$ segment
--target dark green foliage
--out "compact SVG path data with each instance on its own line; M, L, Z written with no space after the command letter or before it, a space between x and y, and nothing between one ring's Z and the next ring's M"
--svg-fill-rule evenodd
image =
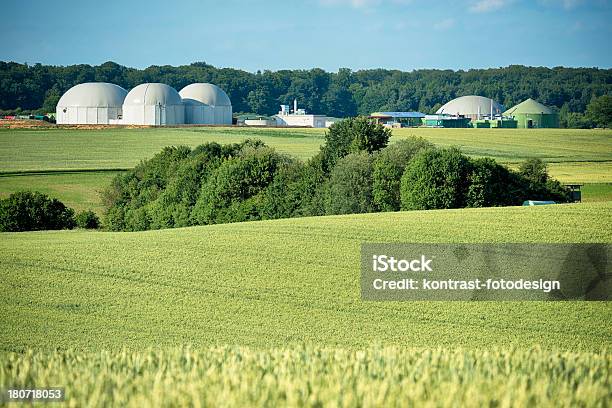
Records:
M547 181L548 177L547 166L542 160L536 158L528 159L521 164L518 171L519 174L531 183L535 185L538 184L543 184Z
M91 229L97 229L100 225L100 221L97 215L93 211L89 210L78 212L75 217L76 226L80 228Z
M466 206L471 164L468 158L460 153L458 149L432 149L421 151L409 163L401 179L401 205L404 210L459 208Z
M400 208L400 180L404 172L407 165L415 154L424 149L434 148L433 144L422 138L414 136L390 145L383 149L376 155L373 165L373 182L372 191L374 204L379 211L398 211Z
M211 174L206 183L202 185L202 190L193 210L192 217L197 224L207 224L253 220L262 218L256 204L262 199L254 196L260 193L273 181L276 170L280 163L287 159L275 153L273 149L266 147L254 146L245 146L236 157L226 160Z
M336 165L331 172L329 179L324 187L325 195L325 208L327 214L343 214L364 213L373 212L375 208L372 195L372 156L365 152L359 152L357 153L352 153L338 160Z
M291 103L295 97L307 111L341 118L369 114L375 111L410 111L433 112L443 104L458 96L473 94L493 98L508 108L529 98L559 109L566 105L568 112L582 114L593 97L612 94L612 70L592 68L554 68L515 66L490 69L473 69L465 71L437 70L416 70L409 72L379 69L353 71L341 68L337 73L326 72L320 69L268 71L253 73L235 69L217 68L202 62L181 66L151 66L142 70L125 67L110 61L98 66L83 65L61 66L29 65L10 62L0 62L0 109L10 113L36 110L42 107L48 108L56 102L57 97L76 84L93 81L114 83L128 89L144 82L162 82L179 89L193 82L209 82L217 84L226 91L232 102L234 112L252 112L264 115L277 113L279 104ZM585 125L577 117L565 122L562 115L562 124Z
M609 128L612 127L612 95L604 95L599 97L592 100L587 107L586 112L587 118L591 120L597 127L605 127Z
M466 207L487 207L498 206L519 205L524 201L525 197L524 185L521 185L521 180L519 176L513 173L504 166L498 164L492 159L488 158L472 159L469 177L469 186L467 191L466 202Z
M105 226L112 230L135 230L169 228L193 225L194 221L191 212L200 194L203 184L215 170L227 160L240 154L247 147L255 149L264 145L261 141L246 140L242 143L223 145L214 142L201 145L192 150L185 146L167 147L151 159L142 162L133 170L117 176L106 190L102 194L102 200L107 208Z
M333 148L325 147L305 164L277 153L259 141L248 140L242 143L222 146L213 142L191 150L186 147L169 147L129 172L117 176L102 196L106 205L105 225L108 229L132 231L291 217L388 211L403 209L426 209L516 205L527 199L567 201L567 190L556 181L549 179L544 163L535 159L524 163L517 174L489 159L470 160L456 149L436 149L430 142L413 137L380 150L387 143L387 135L375 129L375 137L369 137L372 128L369 121L358 119L359 124L338 128L350 131L344 139L337 130L330 139ZM345 125L355 121L346 120Z
M327 173L332 169L337 160L345 156L350 153L355 153L363 151L370 153L380 150L386 146L391 135L391 130L379 124L375 123L366 117L358 117L344 120L334 123L325 134L326 143L321 149L323 163L323 168Z
M280 163L273 180L265 190L262 196L261 207L261 212L262 218L267 219L288 218L296 216L305 215L309 214L304 207L304 202L309 193L308 188L310 184L307 178L311 169L299 161L288 161Z
M75 225L74 214L74 210L65 206L63 203L56 199L51 199L47 195L37 192L24 191L13 193L7 198L0 200L0 231L9 232L44 230L73 229Z

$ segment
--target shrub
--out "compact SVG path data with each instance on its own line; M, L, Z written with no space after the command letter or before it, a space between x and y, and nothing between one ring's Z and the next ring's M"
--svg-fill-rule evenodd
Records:
M408 139L402 140L383 149L376 155L373 165L373 177L372 192L374 204L379 211L398 211L400 208L400 181L406 167L415 154L424 149L434 148L433 144L422 138L413 136Z
M256 210L252 208L252 201L243 204L248 210L241 206L243 202L263 191L273 181L277 166L286 159L276 153L273 149L266 147L245 146L236 157L227 160L212 173L202 188L201 193L193 209L192 217L195 224L205 224L242 221L260 218Z
M487 207L496 206L519 205L525 200L525 186L521 184L520 179L504 166L497 164L492 158L480 158L472 160L469 178L469 186L467 192L466 203L467 207Z
M527 160L520 165L518 175L523 178L525 199L544 200L551 200L559 202L566 202L570 201L570 192L556 180L550 178L547 169L547 165L540 159L533 158Z
M75 217L76 226L80 228L89 229L95 229L99 228L100 224L99 218L94 212L90 210L85 210L87 211L82 211L78 213Z
M308 169L305 165L298 161L288 161L280 164L273 180L263 193L261 199L261 212L262 218L267 219L287 218L299 215L301 214L304 201L308 195L308 182L306 178L309 174Z
M375 123L367 117L358 117L356 118L351 118L336 122L330 127L325 136L326 141L325 145L321 148L323 168L326 173L332 169L336 161L350 153L355 153L363 151L370 153L380 150L386 146L391 135L391 131L383 126Z
M51 199L47 195L37 192L23 191L11 194L8 198L0 200L0 231L9 232L23 231L44 230L73 229L75 225L74 216L74 210L65 206L63 203L56 199Z
M325 202L326 214L346 214L374 212L374 204L372 194L372 156L365 152L360 153L352 153L339 160L331 172L330 177L325 187L326 198Z
M401 180L401 203L404 210L457 208L466 207L466 195L469 183L468 178L470 170L470 162L468 158L461 154L459 150L453 149L444 149L424 150L417 154L406 168Z

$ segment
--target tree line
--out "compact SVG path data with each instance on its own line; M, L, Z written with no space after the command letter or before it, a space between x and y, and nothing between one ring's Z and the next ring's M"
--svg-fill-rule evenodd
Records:
M116 176L102 195L106 211L104 223L109 230L132 231L294 217L390 211L519 205L527 199L569 202L569 192L557 181L548 176L545 165L537 159L526 161L518 171L512 171L489 158L471 159L456 149L439 149L424 139L413 137L388 145L390 130L363 117L356 117L334 123L326 134L326 141L317 155L305 162L281 154L257 140L247 140L241 143L224 145L211 142L192 149L186 146L167 147L150 159L142 162L132 170Z
M375 69L353 71L345 68L335 72L327 72L321 69L265 71L253 73L231 68L217 68L202 61L182 66L151 66L145 69L135 69L108 62L95 66L86 65L54 66L38 64L31 65L0 61L0 108L5 114L23 111L43 113L54 111L60 96L72 86L85 82L111 82L128 89L145 82L162 82L178 89L195 82L210 82L218 85L228 93L235 112L253 113L268 115L276 113L280 104L289 104L297 97L300 106L312 112L340 118L369 114L375 111L420 111L426 113L435 112L441 105L458 96L473 94L493 98L508 108L528 98L532 98L559 111L562 125L569 127L585 127L590 124L583 122L587 107L592 100L603 95L612 95L612 69L510 66L502 68L461 70L457 71L425 69L406 72L397 70Z

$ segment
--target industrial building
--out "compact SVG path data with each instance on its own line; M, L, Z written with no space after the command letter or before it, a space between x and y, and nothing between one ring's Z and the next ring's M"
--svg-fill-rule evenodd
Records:
M295 126L319 128L329 127L333 123L326 115L308 114L306 113L305 109L298 109L297 100L294 99L293 111L290 111L289 105L281 105L281 110L274 116L277 126Z
M128 92L123 88L117 85L108 83L83 83L74 86L64 93L58 102L56 109L56 120L58 124L108 124L122 117L122 106L125 98Z
M229 97L222 89L213 84L199 83L189 85L181 90L182 95L170 86L160 83L147 83L138 85L128 92L120 86L108 83L83 83L70 88L60 99L56 108L56 119L58 124L85 124L152 125L157 126L191 124L232 124L232 107Z
M492 99L480 96L470 95L456 98L446 103L435 112L438 114L444 114L456 116L461 116L475 120L483 119L486 115L492 118L502 114L504 107Z
M159 83L145 83L137 86L128 93L123 104L123 117L119 124L160 125L171 125L184 124L185 109L181 97L175 89L165 84Z
M374 119L376 123L381 124L388 127L408 127L421 126L423 118L427 115L419 112L375 112L370 115L370 118Z
M214 84L204 83L194 83L183 88L179 93L185 105L185 124L232 124L232 107L231 102L227 94L220 88Z
M470 127L470 118L462 116L455 116L447 114L434 114L432 115L425 115L422 120L423 124L427 127L433 127L456 128L466 128Z
M530 98L529 98L504 112L504 116L513 117L517 122L517 126L520 128L555 128L559 127L559 119L558 114L548 107Z

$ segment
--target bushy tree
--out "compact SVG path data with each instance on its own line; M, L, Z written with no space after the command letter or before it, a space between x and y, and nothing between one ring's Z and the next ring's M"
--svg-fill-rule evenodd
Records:
M253 205L256 199L252 198L262 192L272 181L278 166L285 159L268 147L260 147L246 146L241 151L239 155L223 162L210 176L207 181L202 187L201 193L195 205L192 216L196 224L208 224L252 220L260 217Z
M398 211L400 208L400 181L406 167L415 154L422 150L433 148L433 144L420 137L413 136L407 139L402 140L388 146L378 152L374 159L373 166L373 178L372 191L374 204L379 211Z
M521 204L525 198L524 186L521 186L519 178L504 166L497 164L492 158L481 158L472 160L469 176L466 203L467 207L485 207L515 205Z
M469 184L470 160L457 149L450 149L435 149L423 150L414 157L406 168L401 180L401 201L402 209L409 210L460 208L466 206L466 197Z
M545 184L548 179L548 175L547 166L541 159L535 158L530 158L521 163L519 167L518 173L527 180L534 185L539 184Z
M357 117L342 120L332 124L326 133L325 138L325 145L321 148L323 169L327 172L332 169L336 161L350 153L357 153L363 151L370 153L380 150L386 146L391 135L391 131L383 126L375 123L367 117Z
M11 232L41 230L48 230L71 229L75 227L74 210L65 206L63 203L56 199L52 199L46 195L38 192L22 191L11 194L9 197L0 200L0 231Z
M263 219L291 218L295 216L304 215L302 209L303 205L308 193L305 187L307 186L308 168L301 162L294 160L288 160L279 164L273 180L265 190L262 196L261 207L261 214Z
M604 127L608 128L612 127L612 95L604 95L597 98L595 98L587 105L586 114L587 118L591 120L597 127Z
M75 217L76 226L80 228L89 229L96 229L100 227L100 221L97 215L93 211L89 210L78 212Z
M365 152L359 152L357 153L352 153L340 159L332 170L329 179L324 188L326 196L325 205L327 214L348 214L373 212L375 208L372 193L372 156Z

